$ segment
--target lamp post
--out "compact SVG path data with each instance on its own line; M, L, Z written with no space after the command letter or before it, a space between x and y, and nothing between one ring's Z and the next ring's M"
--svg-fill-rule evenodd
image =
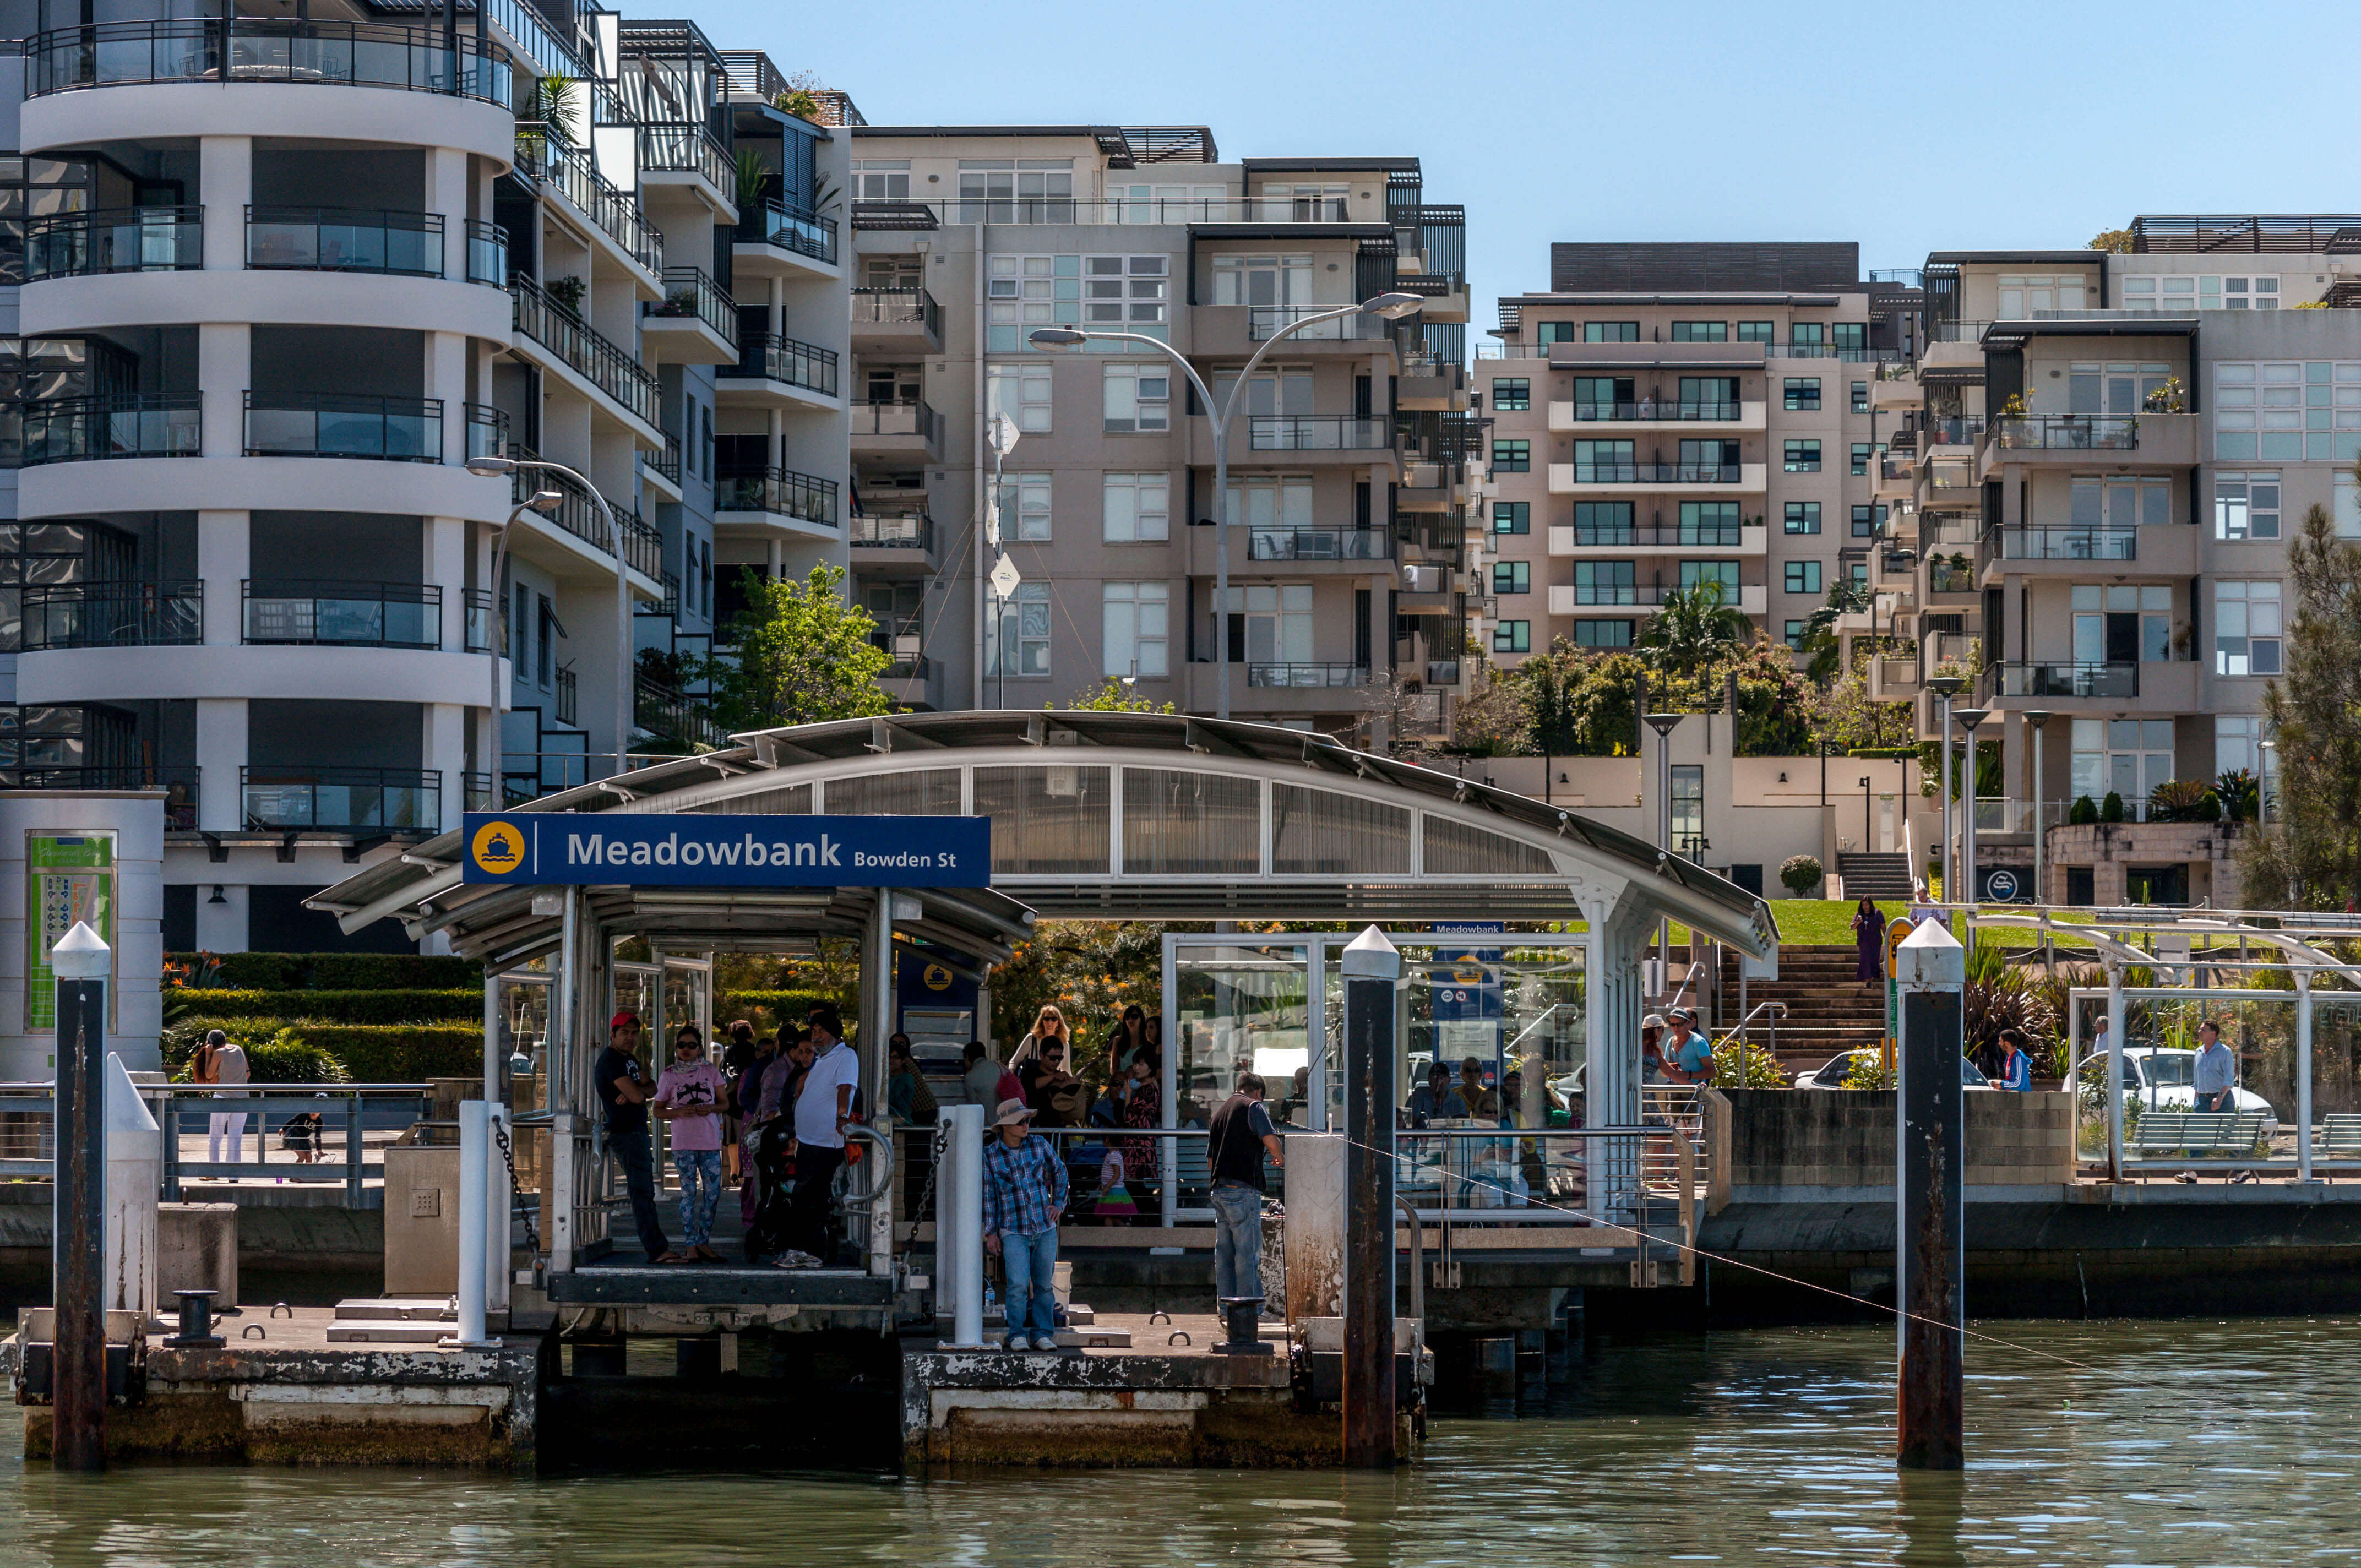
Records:
M519 472L546 472L572 479L586 490L609 530L616 559L617 629L615 716L616 776L627 771L627 749L631 725L633 689L630 585L623 532L618 518L598 488L585 476L569 466L545 460L522 460L486 455L467 458L465 467L477 477L498 477Z
M501 809L500 759L503 753L500 731L500 665L504 642L501 632L506 615L507 596L501 588L501 569L508 548L510 530L530 513L552 514L564 499L562 491L539 489L526 501L513 508L499 531L486 586L491 607L487 627L489 674L488 721L490 730L485 759L493 791L490 809ZM539 760L536 756L536 786L539 775ZM463 779L462 809L466 808Z
M1425 300L1417 294L1389 291L1364 302L1303 316L1279 328L1249 358L1237 375L1228 398L1217 407L1209 389L1187 357L1166 342L1141 333L1092 331L1063 327L1038 327L1027 335L1034 347L1055 352L1068 351L1088 341L1120 341L1148 345L1170 357L1187 378L1205 407L1210 421L1214 460L1216 588L1215 611L1216 717L1226 721L1231 710L1227 664L1228 567L1227 546L1227 442L1229 420L1239 406L1255 368L1284 339L1314 325L1367 313L1395 321L1422 309Z
M1935 676L1927 681L1926 686L1936 694L1940 707L1938 731L1940 745L1939 766L1940 817L1939 873L1943 883L1945 902L1949 902L1954 891L1951 845L1953 830L1951 795L1951 699L1965 683L1958 676Z
M1977 762L1974 737L1975 729L1989 716L1989 709L1957 709L1953 716L1967 735L1963 744L1963 778L1962 796L1964 810L1962 842L1962 876L1968 904L1971 911L1978 901L1975 882L1976 786Z
M1675 713L1649 713L1642 716L1646 723L1655 731L1659 740L1659 838L1660 860L1670 855L1672 849L1672 823L1669 787L1669 736L1686 716ZM1660 992L1669 987L1669 917L1661 917L1657 948L1664 977L1660 983Z
M1861 850L1864 855L1873 851L1872 801L1872 776L1862 776L1857 781L1864 795L1864 828L1861 841Z
M2034 859L2034 901L2037 906L2048 904L2045 877L2046 826L2043 816L2043 796L2046 784L2043 746L2046 725L2051 716L2048 710L2028 710L2024 715L2025 721L2031 729L2033 741L2033 775L2032 785Z

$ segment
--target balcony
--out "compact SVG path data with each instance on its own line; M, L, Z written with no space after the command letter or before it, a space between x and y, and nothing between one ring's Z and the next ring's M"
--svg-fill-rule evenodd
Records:
M1922 458L1933 448L1940 446L1972 447L1982 440L1985 428L1985 421L1979 417L1947 416L1921 419L1914 428L1917 450Z
M1597 584L1587 587L1566 584L1552 585L1549 589L1549 613L1556 617L1580 614L1652 611L1661 607L1671 594L1684 590L1681 583ZM1759 617L1767 611L1767 587L1762 584L1741 584L1734 600L1724 601L1746 615Z
M1381 341L1390 336L1393 323L1372 313L1356 313L1287 334L1290 345L1307 343L1366 343ZM1247 339L1257 342L1268 340L1297 322L1341 308L1351 302L1339 302L1331 305L1250 306L1247 317Z
M652 736L682 743L688 747L720 748L728 742L728 733L712 718L706 696L680 693L643 674L635 674L633 724Z
M22 647L26 652L78 649L196 645L203 642L203 583L199 581L130 582L104 581L27 587L23 590Z
M201 449L201 422L198 398L148 396L37 400L24 404L23 467L60 462L197 456Z
M1635 487L1647 487L1669 493L1723 494L1765 490L1768 472L1764 464L1691 464L1648 462L1554 463L1549 466L1549 488L1552 494L1627 493Z
M1248 448L1256 452L1389 452L1394 444L1391 422L1383 419L1333 416L1250 416Z
M443 461L443 405L440 400L379 397L247 393L245 454L249 456L310 456L434 463Z
M473 653L489 653L493 646L494 617L498 608L490 592L484 589L465 589L463 604L463 652Z
M504 289L509 276L509 242L506 229L501 225L479 220L465 219L467 280L471 283Z
M246 830L369 835L401 833L433 834L439 831L442 778L440 772L367 768L247 766L240 768L241 817Z
M1275 562L1364 562L1390 560L1393 555L1393 539L1388 531L1378 529L1319 529L1253 528L1247 529L1247 560Z
M1425 411L1465 411L1470 404L1466 367L1415 353L1406 356L1395 384L1395 408Z
M838 393L840 356L833 351L766 331L744 334L740 344L737 363L720 365L715 373L723 382L774 383L780 387L797 389L820 398L833 399ZM798 406L809 406L810 399L791 396L785 400Z
M802 208L774 201L759 203L741 213L734 237L738 247L763 247L832 268L838 261L838 228L835 222ZM740 257L741 267L760 258Z
M436 278L444 277L444 219L439 214L250 205L246 208L246 265L249 269L343 271Z
M197 828L200 795L200 769L148 764L98 765L28 763L0 768L0 788L14 789L76 791L161 790L164 794L164 827L169 831L192 831Z
M1870 666L1870 696L1874 700L1893 700L1915 698L1921 687L1918 661L1915 658L1880 656L1872 661Z
M940 422L934 410L923 400L879 402L855 402L851 404L851 444L855 456L880 456L939 457Z
M1428 660L1425 665L1424 685L1431 686L1455 686L1461 682L1461 661L1455 660Z
M25 281L125 273L198 269L203 266L202 208L188 206L101 210L31 218L25 225Z
M544 349L651 430L656 429L656 385L637 361L547 295L537 283L520 275L511 285L513 329Z
M1548 553L1553 556L1565 556L1594 549L1669 554L1700 551L1762 556L1767 550L1768 526L1759 522L1618 526L1597 524L1551 525L1548 536Z
M1705 427L1719 432L1760 432L1767 427L1766 405L1762 400L1696 401L1645 399L1635 401L1552 401L1549 405L1549 428L1554 433L1578 433L1592 435L1611 433L1617 426L1632 425L1654 433L1674 425Z
M441 647L441 587L434 585L366 583L288 579L248 579L243 586L242 637L247 644L340 646L430 650Z
M838 485L830 480L777 467L722 472L716 479L716 512L759 513L831 530L838 526Z
M1999 696L2014 697L2090 698L2133 698L2140 694L2140 664L2134 663L2015 662L1999 664Z
M514 151L517 172L561 195L624 253L652 276L660 276L664 267L662 235L647 221L635 196L622 192L598 174L588 153L574 148L548 131L523 130L517 137Z
M1246 685L1250 688L1331 688L1365 686L1369 684L1370 673L1367 666L1347 663L1247 663L1246 666Z
M736 181L732 157L704 125L692 122L642 124L638 127L639 156L643 187L657 188L683 181L666 180L664 176L686 176L691 181L701 181L706 189L697 192L719 212L734 219Z
M178 82L261 82L390 88L432 93L454 93L505 107L512 99L511 70L504 57L487 52L469 33L460 33L451 48L428 27L235 16L104 23L61 28L36 35L26 42L26 94L28 98L77 89Z
M2127 451L2138 448L2139 422L2137 416L2059 414L1999 419L1993 423L1993 446L2004 451Z
M683 457L681 444L677 436L667 431L664 433L664 445L659 451L641 451L639 457L642 472L656 480L659 489L671 491L669 499L677 500L682 483Z
M851 291L851 334L856 346L872 345L885 347L906 345L915 349L921 344L937 352L941 348L940 308L938 302L924 288L898 289L856 288Z
M2126 525L2022 525L1996 530L2000 559L2014 561L2111 562L2137 560L2140 529Z
M890 553L888 559L906 558L916 565L933 546L933 530L930 517L923 512L884 514L863 512L849 519L849 543L853 550Z
M702 270L693 267L666 267L662 276L664 298L641 304L642 345L649 358L670 363L727 365L739 357L739 312L730 296Z
M523 521L530 526L555 528L612 560L615 549L613 532L599 515L588 491L568 477L543 470L519 471L511 475L511 502L521 505L541 488L555 488L565 497L554 513L528 512ZM660 581L663 569L663 536L643 522L636 511L619 510L614 512L616 525L621 531L624 565L653 581ZM511 444L506 455L522 462L539 461L541 455L530 448Z

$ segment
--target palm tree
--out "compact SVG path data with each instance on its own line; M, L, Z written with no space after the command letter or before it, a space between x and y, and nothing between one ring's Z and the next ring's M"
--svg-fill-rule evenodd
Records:
M1806 621L1802 648L1810 656L1805 672L1815 684L1824 687L1840 673L1841 640L1837 631L1837 622L1843 614L1866 612L1870 606L1870 591L1866 583L1841 576L1829 587L1826 603L1815 610Z
M1753 624L1742 611L1726 605L1727 590L1719 578L1708 578L1686 589L1669 592L1657 615L1649 620L1635 641L1647 659L1667 674L1688 674L1724 657L1742 652L1753 641Z

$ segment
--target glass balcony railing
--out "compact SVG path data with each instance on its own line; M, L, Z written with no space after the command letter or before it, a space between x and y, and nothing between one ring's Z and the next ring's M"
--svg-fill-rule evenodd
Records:
M1701 464L1618 462L1577 462L1572 465L1575 484L1613 484L1739 483L1743 477L1741 464Z
M59 462L198 455L201 446L201 421L198 398L154 396L34 400L23 405L24 443L22 465L27 467Z
M930 518L926 513L884 514L862 513L849 520L849 543L856 548L904 550L922 552L930 547L932 532Z
M2002 558L2010 560L2130 561L2137 559L2138 529L2133 526L2072 524L2004 527L1995 531Z
M172 82L256 82L388 88L467 96L505 106L512 101L512 71L505 54L488 51L467 32L448 42L435 28L395 24L239 16L108 22L57 28L26 40L26 95L31 97L77 89Z
M940 337L939 304L924 288L896 289L876 288L856 288L851 291L852 323L856 329L864 326L911 326L919 328L931 337Z
M898 401L856 402L851 405L851 433L855 436L917 436L931 444L938 438L939 422L934 410L920 399Z
M1290 342L1347 342L1381 340L1389 334L1392 325L1387 319L1369 313L1356 313L1302 327L1288 334ZM1338 309L1342 302L1335 305L1253 306L1248 314L1248 339L1257 341L1269 339L1295 323Z
M509 276L509 242L506 229L499 224L471 219L466 221L467 250L467 281L494 287L506 287Z
M203 585L201 581L126 582L100 581L71 584L28 585L23 591L22 646L26 652L98 648L194 645L203 641Z
M1387 450L1393 445L1393 427L1388 420L1334 416L1251 416L1249 429L1249 448L1257 451L1303 451Z
M1358 687L1368 684L1370 672L1367 666L1346 663L1268 663L1249 662L1246 665L1246 683L1249 687L1285 688Z
M2135 663L2015 662L1999 664L2000 694L2005 696L2059 697L2133 697L2138 696L2138 664Z
M834 481L777 467L721 472L716 479L716 510L763 512L832 528L837 526L838 487Z
M702 270L693 267L667 267L662 275L664 298L642 305L643 316L653 319L695 318L701 321L734 347L739 340L738 311L730 296Z
M734 237L740 244L763 244L791 251L833 266L838 258L838 226L834 220L774 200L742 209Z
M1571 525L1576 546L1618 548L1738 548L1743 542L1743 525L1738 521L1668 524L1603 523L1577 522Z
M247 266L251 269L346 271L440 278L445 274L443 215L431 213L250 205L246 209Z
M442 778L440 772L394 769L253 765L240 768L241 817L248 831L315 831L348 834L438 832Z
M740 358L737 364L715 367L719 377L767 379L802 388L832 398L838 391L840 357L834 351L776 334L764 332L744 334L739 343Z
M493 595L488 590L478 588L464 589L464 652L474 653L489 653L495 644L494 619L498 609Z
M134 272L198 269L203 265L203 209L193 206L100 210L30 218L25 224L25 279L29 282L50 279Z
M2059 414L2000 419L1993 422L1995 446L2010 450L2133 450L2137 448L2137 417L2133 415Z
M246 454L249 456L314 456L412 462L442 461L443 403L438 399L248 393L246 400Z
M311 645L432 649L441 646L441 587L434 585L363 583L285 579L248 579L243 586L243 641L255 645Z
M1391 533L1380 529L1257 528L1248 530L1248 559L1259 561L1371 561L1391 559L1393 553Z

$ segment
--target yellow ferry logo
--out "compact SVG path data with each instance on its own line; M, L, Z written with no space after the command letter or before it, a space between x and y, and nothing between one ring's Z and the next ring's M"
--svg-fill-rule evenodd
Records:
M522 829L506 821L495 820L485 824L476 831L470 845L471 859L478 871L494 875L504 875L519 871L524 861L525 838Z

